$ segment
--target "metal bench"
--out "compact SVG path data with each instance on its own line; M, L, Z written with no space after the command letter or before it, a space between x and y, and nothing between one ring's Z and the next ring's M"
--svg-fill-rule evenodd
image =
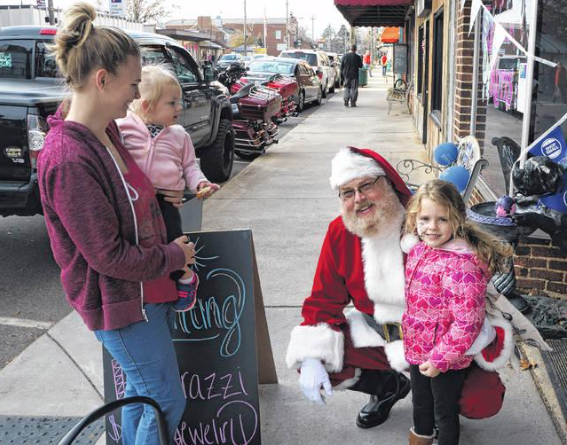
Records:
M488 160L482 158L479 144L476 138L472 136L467 136L459 140L458 145L458 156L456 162L450 166L457 165L464 166L469 172L469 178L466 186L462 194L465 204L467 204L471 196L481 171L489 165ZM398 162L396 169L409 188L413 190L417 189L420 184L410 183L410 174L416 170L423 169L425 174L429 174L435 171L439 173L451 166L443 167L429 164L413 159L405 159Z
M397 79L393 87L389 88L386 100L387 100L388 104L388 115L390 114L393 103L400 103L408 105L408 113L409 111L408 99L410 94L413 94L413 80L407 86L402 79Z

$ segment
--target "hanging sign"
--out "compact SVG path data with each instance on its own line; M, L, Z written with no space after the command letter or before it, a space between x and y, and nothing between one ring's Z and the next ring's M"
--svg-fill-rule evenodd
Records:
M567 151L566 142L560 126L557 126L529 150L529 153L535 156L545 156L557 163L567 168Z
M567 168L567 145L560 125L556 125L547 135L536 143L528 152L535 156L545 156L554 162ZM567 212L567 171L563 175L560 187L555 193L541 197L540 202L549 208L562 212Z
M422 18L428 16L431 11L432 5L432 1L430 0L417 0L416 7L416 13L417 17Z
M126 0L110 0L110 15L114 15L124 17L126 14Z

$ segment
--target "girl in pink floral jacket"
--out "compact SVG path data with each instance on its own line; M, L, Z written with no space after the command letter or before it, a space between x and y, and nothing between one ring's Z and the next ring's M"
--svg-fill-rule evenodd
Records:
M433 180L420 187L409 203L406 222L406 233L418 235L420 242L409 251L405 270L407 308L402 321L405 355L410 367L413 404L413 416L414 426L410 431L410 444L428 445L432 443L435 420L439 428L439 445L456 445L459 441L459 400L467 370L474 357L466 354L479 335L485 318L485 304L486 288L492 273L503 268L511 249L466 220L465 204L456 188L446 181Z

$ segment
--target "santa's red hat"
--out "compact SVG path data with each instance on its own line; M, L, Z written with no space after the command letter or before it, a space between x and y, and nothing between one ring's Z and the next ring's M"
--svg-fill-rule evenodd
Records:
M369 176L386 176L391 182L394 188L398 193L401 202L405 207L408 201L411 196L411 192L395 169L378 153L369 149L360 149L350 146L340 150L332 160L332 170L330 180L331 187L335 190L354 179Z

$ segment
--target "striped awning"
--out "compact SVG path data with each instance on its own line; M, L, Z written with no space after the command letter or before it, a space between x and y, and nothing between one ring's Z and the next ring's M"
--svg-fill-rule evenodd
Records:
M334 4L349 23L353 26L369 27L390 26L404 26L405 18L408 7L413 3L413 0L334 0Z

